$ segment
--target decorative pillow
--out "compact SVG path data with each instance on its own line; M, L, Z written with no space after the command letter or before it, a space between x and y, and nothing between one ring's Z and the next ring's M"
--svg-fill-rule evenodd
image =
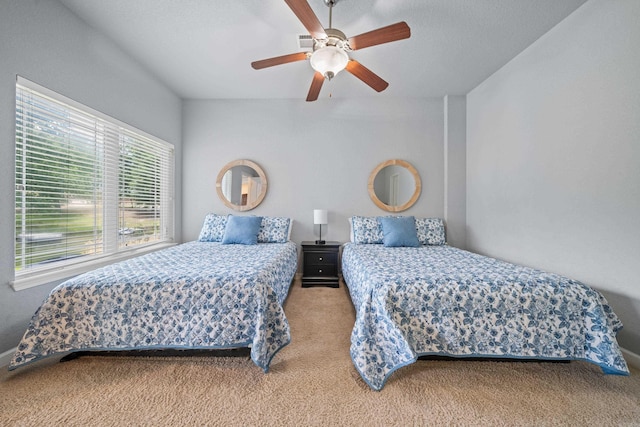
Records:
M442 245L446 244L446 240L444 223L441 218L416 218L415 221L418 239L422 245Z
M198 240L198 241L203 242L218 242L222 241L226 226L227 222L227 215L219 215L212 213L206 215Z
M383 234L383 243L385 247L419 247L420 243L418 239L415 223L415 218L412 216L407 216L405 217L380 217L378 218L382 226Z
M355 242L354 232L353 223L353 219L352 217L348 218L348 219L350 230L350 242Z
M262 221L262 217L256 216L237 216L229 215L222 242L222 244L239 244L250 245L257 244L257 237Z
M379 244L383 243L383 236L382 229L377 217L372 217L352 216L353 240L354 242L360 244Z
M291 224L290 218L284 217L262 217L261 226L257 236L257 243L284 243L289 240Z

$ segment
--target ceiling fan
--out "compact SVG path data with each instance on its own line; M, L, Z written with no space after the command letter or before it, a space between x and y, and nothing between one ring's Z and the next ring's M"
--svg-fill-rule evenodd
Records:
M252 62L251 66L256 70L282 64L309 59L312 67L315 71L306 101L316 101L325 79L330 80L339 72L344 69L365 83L378 92L384 91L389 84L370 70L355 60L349 58L349 52L381 44L408 38L411 34L409 26L404 21L348 38L342 31L332 28L332 8L339 0L322 0L330 8L329 17L329 28L324 28L306 0L284 0L309 32L313 40L313 52L300 52Z

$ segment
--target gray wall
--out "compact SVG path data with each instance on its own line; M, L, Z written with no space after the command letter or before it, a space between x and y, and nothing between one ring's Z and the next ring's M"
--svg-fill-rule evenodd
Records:
M467 244L473 251L563 274L582 281L603 292L625 325L619 337L620 344L636 353L640 353L640 124L640 2L636 0L593 1L588 2L474 90L467 95Z
M330 223L323 227L323 239L345 242L349 239L348 218L353 215L383 215L388 213L377 208L368 196L367 185L370 173L380 162L393 158L408 160L417 170L422 180L422 193L416 204L403 214L443 217L443 99L408 99L370 98L365 100L333 98L310 103L300 100L189 100L184 102L183 240L196 240L206 212L233 213L218 199L215 189L216 175L225 164L236 159L249 159L261 166L268 178L268 192L262 204L245 214L288 216L294 219L292 240L298 242L318 239L318 226L313 227L313 209L328 209Z
M466 249L466 97L447 95L444 99L444 187L444 215L447 241L449 245Z
M0 354L16 346L25 331L30 318L55 283L16 292L8 285L13 278L13 247L14 235L13 216L15 85L17 74L176 145L176 212L177 236L180 240L181 112L181 101L149 73L115 46L112 42L90 28L57 1L27 0L0 0L0 201L0 341Z

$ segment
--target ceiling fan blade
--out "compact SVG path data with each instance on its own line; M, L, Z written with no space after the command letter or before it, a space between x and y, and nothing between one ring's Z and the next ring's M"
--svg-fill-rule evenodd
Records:
M306 0L284 0L298 18L314 39L322 39L327 38L324 28Z
M325 79L323 75L319 72L315 72L308 94L306 101L313 101L317 100L324 81Z
M252 62L251 65L256 70L277 65L293 62L299 61L307 59L307 53L303 52L291 54L270 58L266 59Z
M401 22L384 27L365 33L349 38L348 43L352 50L357 50L372 46L399 40L409 38L411 34L410 28L406 22Z
M389 84L370 70L355 60L351 60L347 63L346 70L378 92L385 90Z

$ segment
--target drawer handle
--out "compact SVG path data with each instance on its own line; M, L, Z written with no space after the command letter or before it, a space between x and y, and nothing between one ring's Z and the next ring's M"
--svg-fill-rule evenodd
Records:
M321 257L319 257L319 260L321 261L324 259Z
M319 273L322 273L323 272L322 269L319 269Z

